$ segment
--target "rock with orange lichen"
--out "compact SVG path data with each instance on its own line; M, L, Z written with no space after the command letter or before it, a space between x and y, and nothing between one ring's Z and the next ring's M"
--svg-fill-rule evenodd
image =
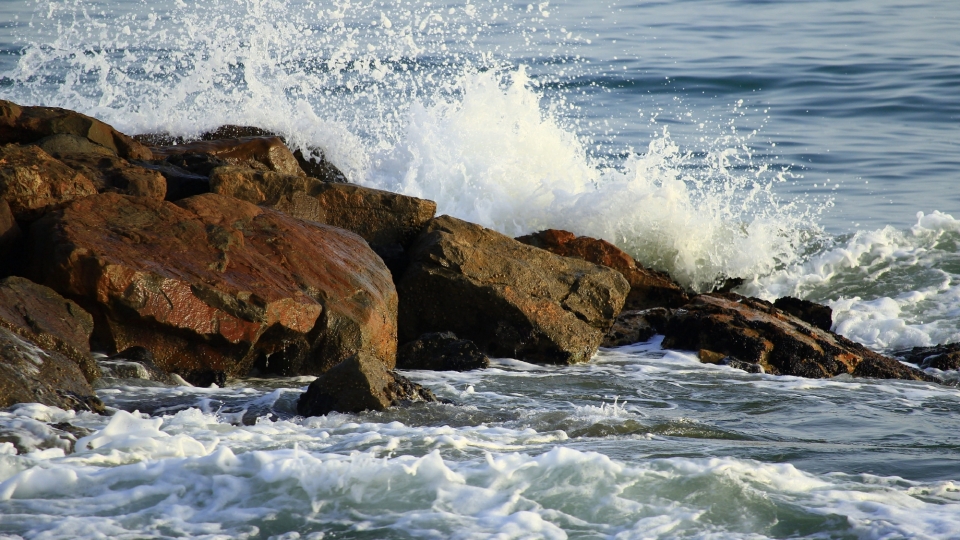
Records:
M223 371L229 376L245 375L255 368L286 375L320 373L358 352L366 352L392 368L395 364L397 295L387 268L362 239L348 231L292 218L279 212L216 194L197 195L174 203L107 193L80 200L44 217L30 229L30 274L38 281L79 302L96 317L95 342L112 353L139 345L151 351L159 368L177 374L201 371Z

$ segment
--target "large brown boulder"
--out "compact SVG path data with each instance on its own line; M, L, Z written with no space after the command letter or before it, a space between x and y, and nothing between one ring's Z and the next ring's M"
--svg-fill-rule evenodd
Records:
M731 293L701 295L675 313L666 325L662 347L699 351L700 357L706 361L714 361L728 357L747 363L759 364L766 373L814 378L824 378L844 374L859 376L921 380L934 380L920 371L907 368L897 361L874 352L841 336L821 329L776 308L768 302Z
M111 353L140 345L152 352L159 367L171 373L223 372L230 377L247 374L255 365L269 372L292 375L320 373L361 350L394 367L396 346L396 293L388 270L362 239L341 229L295 219L281 213L215 194L203 194L174 203L112 194L103 194L79 200L35 223L31 230L31 276L88 307L97 320L95 340Z
M447 216L432 219L410 249L411 261L399 284L401 342L411 341L425 333L450 331L477 344L480 349L493 356L510 357L544 363L568 364L589 361L621 308L629 288L625 279L616 271L578 259L563 257L526 245L492 230Z
M318 377L299 398L297 405L298 414L305 416L320 416L331 412L356 413L367 411L378 411L407 402L430 402L438 401L431 391L387 369L379 360L364 353L360 353L344 361Z
M60 134L74 135L88 140L107 149L114 154L126 159L148 160L153 158L150 149L106 124L98 120L76 112L60 108L20 106L12 102L0 100L0 144L13 143L33 143L49 136Z
M230 196L279 210L292 216L340 227L358 234L376 248L393 245L408 246L435 213L436 204L432 201L350 184L324 182L311 178L256 171L241 167L229 166L215 169L210 176L210 188L212 192Z
M518 237L518 241L567 257L574 257L615 269L626 278L631 288L624 305L624 310L641 310L660 307L669 308L679 307L689 302L689 297L682 287L664 273L646 269L626 253L607 241L583 236L579 237L570 232L556 229L549 229L532 234Z
M90 385L101 374L90 353L88 340L93 329L92 317L73 302L65 299L50 289L17 276L0 280L0 407L7 407L16 403L35 402L66 408L102 411L102 406Z
M36 146L22 146L15 144L0 145L0 198L7 202L13 215L17 220L26 221L35 220L47 212L71 200L95 194L97 190L93 184L87 177L57 160Z
M268 136L266 137L244 137L233 139L226 139L188 142L178 145L155 147L151 150L157 159L167 159L174 156L189 154L204 154L213 156L229 164L240 165L256 169L289 175L306 176L293 154L279 137Z

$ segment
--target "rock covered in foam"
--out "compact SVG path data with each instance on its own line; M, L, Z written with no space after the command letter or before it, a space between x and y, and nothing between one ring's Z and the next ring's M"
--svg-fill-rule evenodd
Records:
M51 156L37 146L21 146L17 144L8 144L0 147L0 198L6 201L14 217L22 221L34 221L47 212L69 201L98 193L96 187L87 177Z
M299 414L305 416L319 416L332 412L355 413L371 410L378 411L407 402L430 402L438 401L431 391L387 369L380 360L365 353L360 353L344 361L318 377L299 398L296 408Z
M10 277L0 281L0 408L19 403L35 402L70 409L103 411L103 407L89 384L100 376L99 369L91 357L88 340L93 328L93 318L72 301L64 299L51 289L18 277Z
M97 319L96 340L111 353L140 345L152 352L160 369L182 375L200 371L238 376L247 374L255 365L268 372L288 375L320 373L361 350L392 368L395 361L397 296L388 270L362 239L344 230L300 220L238 200L208 193L174 203L114 194L103 194L79 200L37 222L31 230L31 272L37 279L87 305Z
M731 293L723 294L714 293L699 296L682 308L677 310L664 329L663 347L700 351L701 360L714 363L726 357L760 365L766 373L817 378L831 377L842 374L867 377L921 380L936 380L917 370L908 368L894 359L883 356L834 333L820 329L796 317L778 309L768 302Z
M152 152L145 146L101 121L79 113L61 108L21 106L8 101L0 100L0 144L13 143L33 143L50 136L59 134L74 135L106 149L113 154L126 159L149 160L153 158Z
M492 230L447 216L441 216L430 221L410 249L411 263L399 283L401 341L412 341L424 333L449 331L474 342L487 354L545 363L569 364L589 361L622 306L630 285L617 271L578 259L563 257L522 243Z
M468 340L458 339L456 335L450 332L426 333L413 341L405 344L398 349L397 360L397 368L403 369L447 371L465 371L489 367L489 360L474 343Z
M556 229L550 229L519 237L518 241L567 257L574 257L615 269L623 275L631 286L624 305L624 310L640 310L659 307L672 308L678 307L688 302L689 298L683 288L664 273L646 269L621 249L606 241L583 236L579 237L570 232Z

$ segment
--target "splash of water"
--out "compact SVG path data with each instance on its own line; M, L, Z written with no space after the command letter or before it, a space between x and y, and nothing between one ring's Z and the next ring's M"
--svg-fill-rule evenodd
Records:
M773 190L788 174L753 162L749 135L717 135L706 152L681 149L666 129L656 131L644 152L625 151L621 157L592 154L587 143L595 134L579 131L558 110L569 110L561 90L548 94L516 59L540 39L545 50L558 44L530 26L549 26L547 4L515 8L486 3L387 6L343 0L328 6L306 1L290 4L276 0L217 0L199 5L178 0L169 8L133 4L108 12L92 0L41 1L35 15L37 34L25 47L15 68L6 74L0 95L16 101L68 107L97 116L128 132L163 132L191 136L225 123L255 125L284 134L291 145L305 150L316 146L354 182L436 200L440 211L514 235L552 227L610 240L647 265L667 271L689 288L705 290L725 276L763 276L796 261L802 244L816 231L815 214L795 204L784 204ZM574 61L562 70L567 78L579 74ZM496 34L501 44L485 43L488 34Z

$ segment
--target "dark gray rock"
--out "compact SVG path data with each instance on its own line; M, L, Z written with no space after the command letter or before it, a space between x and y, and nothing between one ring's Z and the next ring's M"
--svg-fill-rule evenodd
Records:
M451 332L425 334L416 340L405 344L398 349L397 358L397 369L448 371L465 371L489 367L489 360L472 341L461 339Z
M773 303L775 307L800 319L815 327L825 331L830 331L832 324L832 309L828 306L818 304L813 302L792 297L783 297L778 299Z

